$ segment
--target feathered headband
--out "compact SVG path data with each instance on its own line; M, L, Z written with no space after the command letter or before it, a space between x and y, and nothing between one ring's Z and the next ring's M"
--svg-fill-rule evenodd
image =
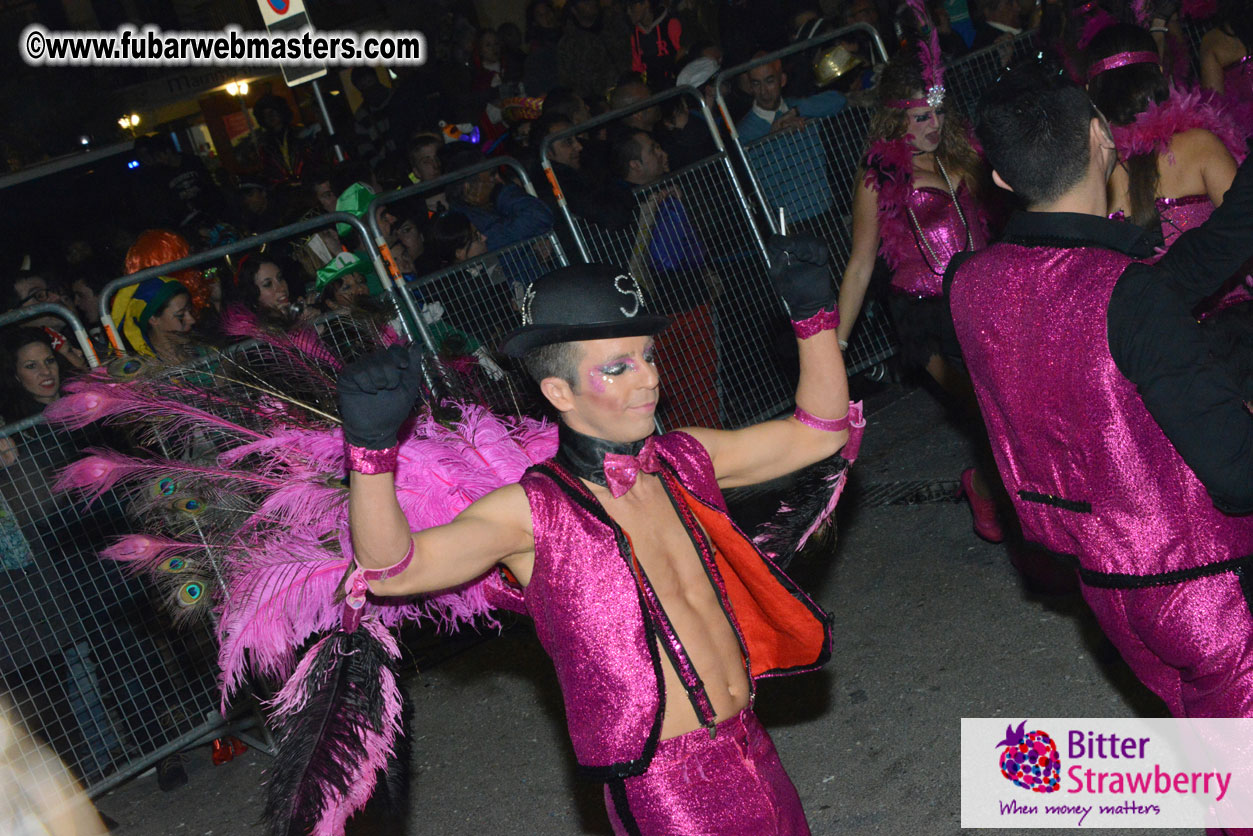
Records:
M924 5L924 0L907 0L906 4L914 13L920 26L920 35L918 43L919 57L922 67L922 76L925 87L924 97L920 99L889 100L883 104L890 108L907 109L918 107L928 107L937 108L942 105L946 92L943 81L943 59L940 48L937 29L931 21Z

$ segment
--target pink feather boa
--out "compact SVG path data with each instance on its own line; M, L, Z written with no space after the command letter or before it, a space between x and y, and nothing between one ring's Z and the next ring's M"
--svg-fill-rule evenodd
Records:
M910 226L906 210L913 187L913 150L906 139L893 140L879 139L872 143L867 154L864 181L866 187L878 193L878 214L880 237L880 253L893 270L897 269L916 248L914 233Z
M1187 90L1172 86L1169 97L1162 102L1152 104L1137 116L1132 124L1123 126L1111 125L1113 136L1120 155L1123 159L1147 153L1168 154L1172 140L1179 133L1198 128L1208 130L1220 139L1239 163L1244 159L1247 149L1232 121L1218 106L1213 96L1197 89Z

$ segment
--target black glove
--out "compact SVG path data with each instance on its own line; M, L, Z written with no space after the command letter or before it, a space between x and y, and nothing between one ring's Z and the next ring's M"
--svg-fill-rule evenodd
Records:
M345 439L350 445L378 450L396 446L398 430L411 413L415 402L423 392L420 348L416 343L409 346L393 346L352 363L342 370L338 379L338 398Z
M824 242L811 235L797 234L793 235L773 235L767 243L770 277L776 290L782 298L792 321L803 321L823 310L835 310L837 296L827 264L830 255Z

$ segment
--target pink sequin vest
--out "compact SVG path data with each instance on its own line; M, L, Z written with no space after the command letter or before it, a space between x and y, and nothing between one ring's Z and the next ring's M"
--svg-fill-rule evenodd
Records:
M580 482L551 462L529 470L520 481L530 502L535 546L533 577L521 595L542 645L553 661L564 700L569 732L577 759L584 773L602 780L639 774L646 769L657 745L664 711L664 688L657 641L666 642L665 633L644 616L647 605L631 566L632 559L627 537ZM765 653L754 658L754 625L745 620L751 615L733 607L724 574L701 552L715 589L746 654L751 679L815 669L825 663L830 653L830 618L774 566L764 570L769 579L762 601L783 594L810 619L817 638L801 649L805 662L777 665ZM751 543L731 524L706 451L692 436L678 432L659 437L657 448L672 477L703 506L702 513L715 514L752 549ZM714 541L720 538L705 519L701 523ZM753 548L757 561L766 566L769 561ZM771 613L781 612L777 602L766 608ZM683 517L684 503L675 502Z
M1133 386L1118 370L1109 352L1106 313L1115 282L1132 258L1109 250L1020 246L1001 242L971 257L956 273L950 297L955 325L1001 474L1027 538L1060 553L1076 556L1086 572L1116 576L1087 581L1106 585L1137 585L1145 576L1184 572L1253 553L1253 518L1230 517L1216 510L1205 490L1150 415Z
M962 212L960 217L952 197L946 190L932 187L915 188L909 193L908 204L917 220L917 228L907 211L902 210L903 222L913 240L906 242L889 241L890 234L881 239L881 249L894 270L890 284L895 292L922 298L942 295L943 275L952 256L968 247L966 228L962 221L962 216L969 225L973 249L978 250L986 246L987 236L976 205L968 189L961 183L956 191ZM923 239L917 237L921 228Z

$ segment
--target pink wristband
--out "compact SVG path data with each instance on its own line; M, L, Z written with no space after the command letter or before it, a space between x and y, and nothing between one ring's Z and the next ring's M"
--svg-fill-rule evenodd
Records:
M409 549L404 557L392 565L379 569L365 569L358 565L350 575L345 584L345 607L341 617L341 627L346 632L352 632L360 622L363 608L366 602L366 595L369 591L368 581L376 581L389 579L398 575L407 569L412 562L416 550L411 536Z
M349 443L345 442L348 467L352 471L368 475L395 471L397 460L398 446L394 446L380 450L376 450L355 446Z
M840 322L838 309L828 311L824 309L804 320L799 321L793 320L791 324L795 334L800 339L807 339L823 331L836 329Z

